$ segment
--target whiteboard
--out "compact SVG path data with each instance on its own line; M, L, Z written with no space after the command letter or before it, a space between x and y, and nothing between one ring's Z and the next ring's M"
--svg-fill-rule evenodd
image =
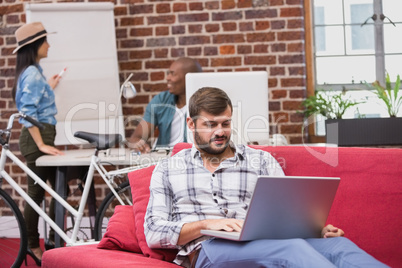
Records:
M81 131L104 133L121 133L124 139L124 129L122 111L119 96L119 78L114 19L114 3L107 2L105 3L71 3L25 4L27 22L41 21L48 32L57 32L48 36L48 41L50 45L47 58L41 60L40 64L44 70L44 75L48 78L67 67L67 69L55 90L57 111L56 118L58 122L56 126L57 133L55 145L78 144L83 142L73 137L74 132Z
M269 144L269 128L268 85L268 73L264 71L255 71L253 72L223 72L189 73L186 76L186 99L188 104L191 96L201 87L216 87L225 91L231 100L233 108L232 125L232 141L236 144L246 144L256 142L259 144ZM193 142L192 132L187 127L187 136L189 141Z

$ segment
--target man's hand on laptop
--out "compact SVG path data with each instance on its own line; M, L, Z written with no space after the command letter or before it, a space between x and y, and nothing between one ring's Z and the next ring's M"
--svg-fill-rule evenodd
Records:
M218 230L216 231L222 230L230 232L234 231L236 232L240 232L244 222L244 220L235 219L229 218L231 219L220 219L206 220L207 222L206 229L211 230Z
M323 238L328 238L335 237L344 236L344 232L343 230L333 226L334 225L329 224L323 228L321 233Z

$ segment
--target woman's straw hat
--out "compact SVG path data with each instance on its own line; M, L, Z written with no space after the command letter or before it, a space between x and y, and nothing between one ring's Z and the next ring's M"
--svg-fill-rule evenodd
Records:
M37 40L49 34L45 29L41 22L33 22L24 25L17 29L15 33L16 38L18 46L13 52L14 55L19 49L28 44L32 43Z

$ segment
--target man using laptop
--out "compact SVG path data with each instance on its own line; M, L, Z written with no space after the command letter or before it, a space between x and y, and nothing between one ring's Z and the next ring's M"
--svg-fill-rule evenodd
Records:
M226 93L219 89L207 87L198 90L190 99L187 124L193 135L194 144L191 149L183 150L171 158L163 160L156 166L151 180L149 201L144 226L147 243L152 248L178 248L179 251L174 262L185 267L328 267L386 267L359 248L349 240L343 237L344 231L331 225L322 228L322 237L332 239L297 239L271 240L265 239L243 242L216 239L200 234L201 230L224 230L229 232L240 231L259 175L280 176L284 174L279 164L269 153L240 145L236 146L230 142L231 130L232 104Z

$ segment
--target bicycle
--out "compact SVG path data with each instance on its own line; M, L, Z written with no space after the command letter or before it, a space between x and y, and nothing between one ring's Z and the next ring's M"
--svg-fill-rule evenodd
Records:
M79 205L78 210L74 208L34 173L20 160L10 150L9 141L14 120L21 117L41 129L42 125L33 119L21 113L15 113L10 116L6 130L0 130L0 141L2 148L0 159L0 186L2 185L3 179L31 206L60 237L68 247L82 244L99 243L94 240L100 240L104 234L111 212L117 204L124 205L132 205L131 198L131 192L128 181L118 185L115 181L116 177L126 174L131 171L155 164L158 160L149 162L145 165L141 165L108 172L102 164L98 155L100 150L106 150L121 142L121 134L99 134L84 132L76 132L74 136L86 140L95 146L95 150L93 155L92 155L81 198ZM27 245L27 239L25 222L20 210L9 194L0 187L0 250L4 251L8 257L6 260L2 260L7 267L19 267L26 257ZM46 213L40 206L36 204L20 186L14 181L5 168L7 158L11 160L27 174L69 212L75 219L73 230L71 236L68 236ZM80 230L81 222L84 214L84 210L95 170L97 171L108 186L111 191L101 204L96 216L95 225L95 239L83 241L77 239L77 235ZM0 267L4 264L0 262Z

